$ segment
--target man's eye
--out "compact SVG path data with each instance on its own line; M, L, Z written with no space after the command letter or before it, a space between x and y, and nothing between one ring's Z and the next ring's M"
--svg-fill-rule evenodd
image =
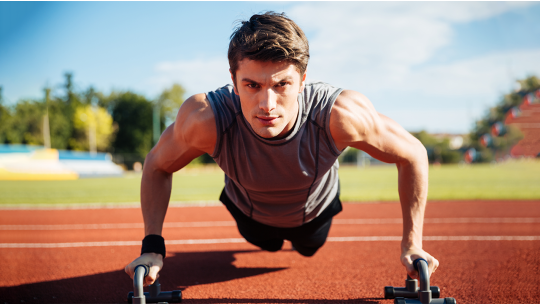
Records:
M257 84L256 84L251 83L247 85L249 88L257 88Z
M278 83L279 88L280 87L283 87L287 85L287 82L282 82Z

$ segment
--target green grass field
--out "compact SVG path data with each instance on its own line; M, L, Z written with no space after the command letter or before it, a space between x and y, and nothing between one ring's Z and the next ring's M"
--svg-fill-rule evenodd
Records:
M535 160L517 160L501 164L483 164L471 166L448 165L430 168L429 200L465 199L540 199L540 162ZM69 181L0 181L0 204L34 204L101 203L133 203L139 201L140 181L140 174L128 173L124 177L112 178L92 178ZM340 170L342 193L342 201L398 201L397 182L397 171L395 166L374 166L362 168L342 166ZM217 201L224 184L223 174L219 168L211 167L189 167L175 174L171 201Z
M433 200L464 199L540 199L540 161L532 160L518 160L499 164L479 164L470 166L458 165L445 165L437 167L431 166L429 174L429 186L428 199ZM349 167L341 167L340 172L342 187L342 201L377 201L398 200L397 181L397 170L395 166L375 166L363 168Z

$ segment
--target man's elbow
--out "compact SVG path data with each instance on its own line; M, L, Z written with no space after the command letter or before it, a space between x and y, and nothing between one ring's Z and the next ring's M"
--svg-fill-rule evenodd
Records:
M408 145L407 154L400 160L402 161L397 163L402 166L423 166L427 167L429 165L427 151L424 145L416 138L412 138Z
M154 146L154 148L150 150L150 152L146 155L143 168L143 174L158 173L158 172L164 174L167 172L164 165L162 161L163 158L159 155L161 154L158 148Z
M144 161L143 172L143 173L153 169L155 167L156 159L156 154L155 147L150 150L150 151L146 156Z
M415 137L412 145L413 147L412 151L413 151L411 158L412 163L420 164L423 165L428 166L429 162L428 161L428 154L425 146L417 139Z

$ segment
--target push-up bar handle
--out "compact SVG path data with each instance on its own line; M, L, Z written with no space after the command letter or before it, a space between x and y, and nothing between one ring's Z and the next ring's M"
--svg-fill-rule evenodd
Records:
M144 279L148 274L149 270L149 266L145 265L139 265L135 267L133 281L134 279L134 294L132 300L133 304L146 304L146 298L144 294Z
M426 260L422 258L417 258L413 263L414 266L418 273L420 285L419 284L420 288L418 292L419 301L424 304L430 304L432 300L432 293L430 289L430 282L428 264Z

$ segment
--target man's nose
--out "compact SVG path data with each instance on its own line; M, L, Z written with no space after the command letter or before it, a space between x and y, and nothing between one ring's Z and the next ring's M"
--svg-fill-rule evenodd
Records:
M275 109L277 105L277 96L274 90L270 89L269 90L265 90L263 94L259 103L259 105L260 109L264 111L265 113L269 113Z

